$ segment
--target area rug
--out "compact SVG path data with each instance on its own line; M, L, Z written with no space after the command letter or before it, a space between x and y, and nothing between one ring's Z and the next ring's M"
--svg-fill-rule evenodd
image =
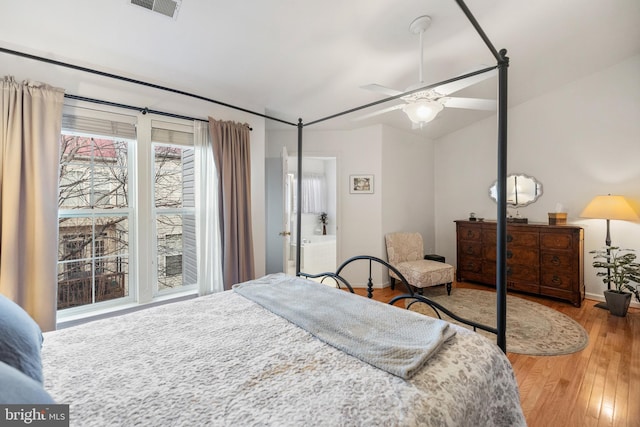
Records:
M555 310L537 303L513 296L507 294L507 316L506 343L508 352L530 355L545 356L569 354L580 351L588 345L588 335L584 328L571 318ZM496 328L496 293L487 291L468 289L453 289L449 297L443 287L424 288L424 296L428 297L461 317L481 323ZM414 303L410 309L436 318L433 309L422 303ZM479 329L478 332L495 342L496 335ZM451 321L451 319L443 315L443 319Z

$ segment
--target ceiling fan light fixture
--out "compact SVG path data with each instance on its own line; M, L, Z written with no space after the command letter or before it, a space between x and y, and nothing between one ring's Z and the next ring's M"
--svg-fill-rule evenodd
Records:
M433 120L444 107L440 102L427 100L420 100L407 104L402 108L405 113L414 124L421 125L425 124Z

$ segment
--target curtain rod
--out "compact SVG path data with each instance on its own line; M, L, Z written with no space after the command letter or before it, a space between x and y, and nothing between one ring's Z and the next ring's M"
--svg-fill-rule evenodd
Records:
M157 110L150 109L146 107L143 108L120 103L91 98L65 93L64 98L88 102L115 107L138 111L145 115L149 113L163 116L194 121L208 122L208 119L199 118L176 114ZM247 126L251 132L253 128L247 125Z
M155 84L143 81L97 70L63 62L1 47L0 52L22 57L64 67L73 69L101 76L123 81L157 89L194 98L217 104L223 106L240 111L293 126L297 126L297 124L240 107L192 93ZM167 113L163 115L171 114Z

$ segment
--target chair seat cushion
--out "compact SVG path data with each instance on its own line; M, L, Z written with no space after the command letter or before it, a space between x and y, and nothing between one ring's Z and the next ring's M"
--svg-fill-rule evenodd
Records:
M428 260L417 260L402 262L394 265L406 279L410 285L420 288L439 285L453 282L454 278L454 267L448 264L436 261ZM391 276L398 279L393 272L390 272Z

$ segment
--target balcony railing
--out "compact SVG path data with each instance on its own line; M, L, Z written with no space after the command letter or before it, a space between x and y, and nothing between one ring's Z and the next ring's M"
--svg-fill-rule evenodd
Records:
M92 276L88 276L62 280L58 281L58 309L63 309L92 303ZM108 273L95 275L95 281L96 289L95 296L96 302L105 301L125 296L125 273Z

